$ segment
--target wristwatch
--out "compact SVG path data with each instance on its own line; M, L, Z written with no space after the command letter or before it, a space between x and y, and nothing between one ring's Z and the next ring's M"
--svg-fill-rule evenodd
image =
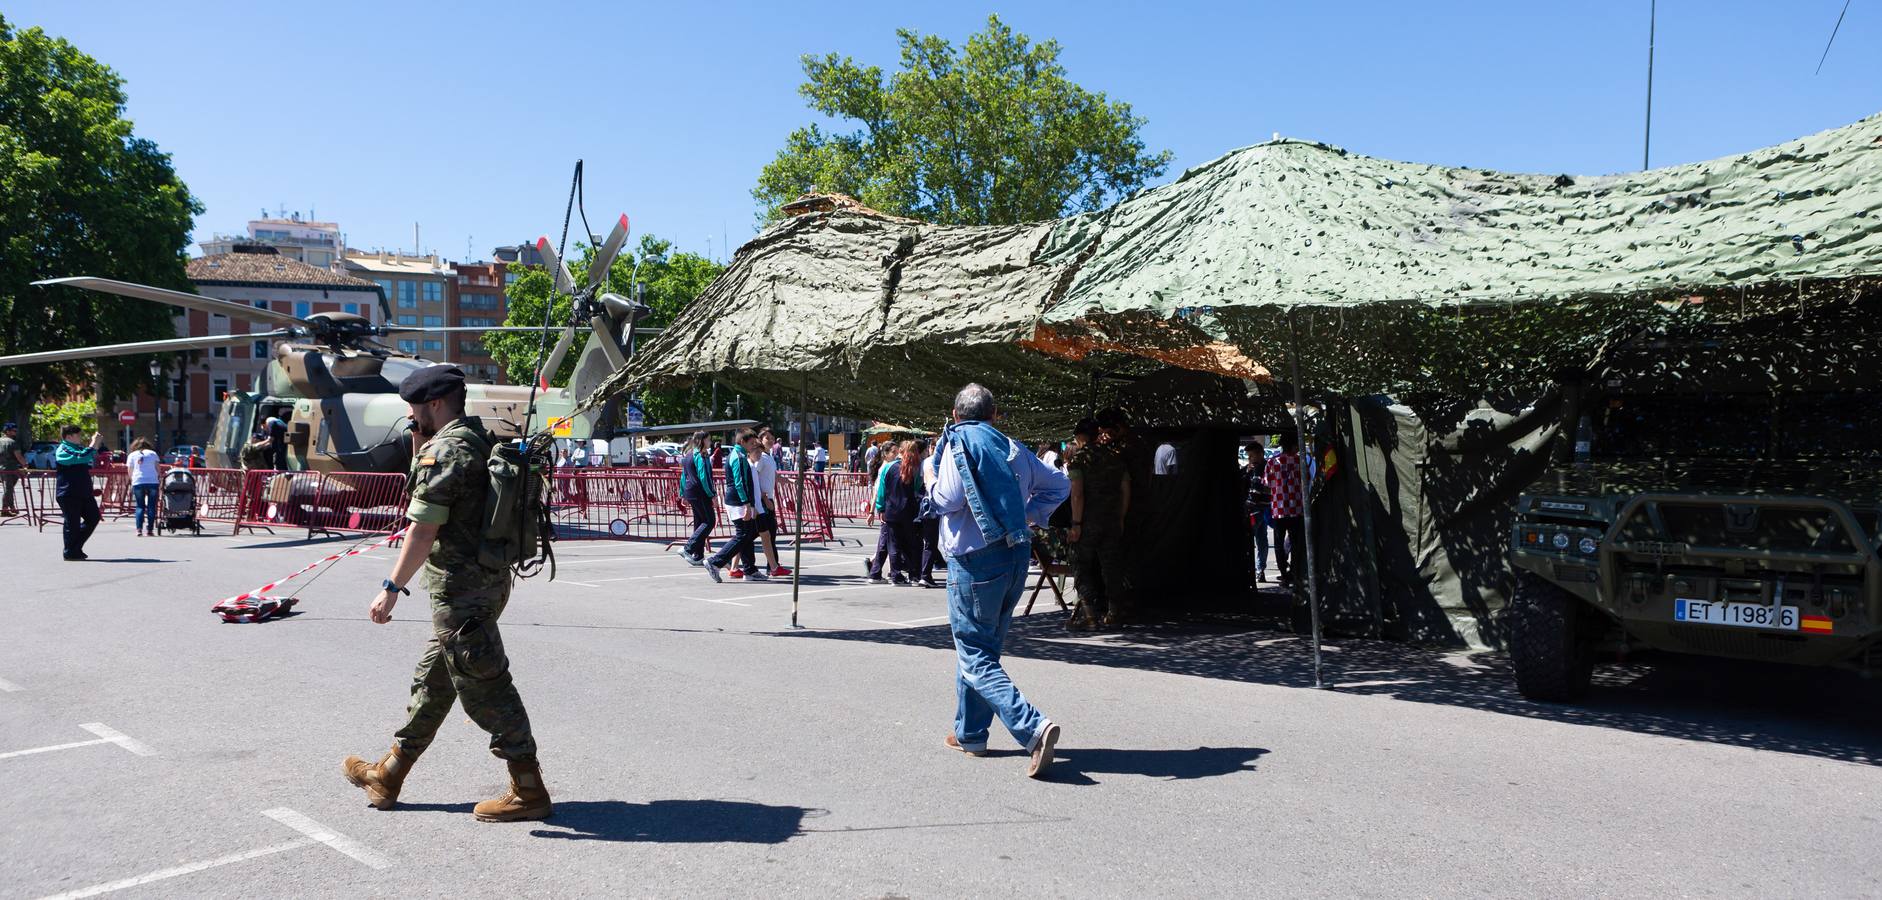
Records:
M388 578L382 581L382 586L385 591L392 592L399 594L410 595L409 590L395 583Z

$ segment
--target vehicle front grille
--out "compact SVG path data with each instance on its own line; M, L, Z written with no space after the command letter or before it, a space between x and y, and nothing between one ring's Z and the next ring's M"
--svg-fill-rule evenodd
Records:
M1697 625L1672 626L1668 633L1670 638L1688 652L1711 655L1720 655L1780 662L1789 661L1805 654L1809 650L1807 640L1801 636Z

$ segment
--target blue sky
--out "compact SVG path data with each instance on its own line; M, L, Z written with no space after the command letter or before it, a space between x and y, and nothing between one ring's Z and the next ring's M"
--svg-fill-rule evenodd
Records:
M627 211L636 229L718 257L753 233L752 182L791 129L812 119L797 94L800 54L836 51L893 69L898 26L964 40L993 11L1024 35L1059 39L1071 78L1136 107L1150 148L1175 152L1168 178L1226 151L1280 134L1329 141L1372 156L1533 172L1606 173L1640 167L1648 0L1581 0L1574 2L1106 3L688 3L120 2L116 0L14 0L3 13L16 27L45 26L124 75L137 132L164 147L205 207L196 235L239 231L247 219L278 205L340 222L353 246L411 248L417 221L424 247L458 260L559 229L572 161L584 157L590 222ZM1660 0L1655 71L1653 164L1664 165L1737 153L1849 122L1882 110L1882 0L1854 0L1821 75L1812 74L1844 0Z

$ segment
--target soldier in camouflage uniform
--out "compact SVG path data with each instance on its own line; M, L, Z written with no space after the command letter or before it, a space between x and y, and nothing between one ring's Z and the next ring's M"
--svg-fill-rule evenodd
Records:
M349 780L366 790L370 804L382 810L394 807L407 772L460 698L468 716L491 735L490 750L507 763L511 786L504 795L477 804L473 813L482 822L548 818L552 805L541 778L528 716L512 681L497 625L509 595L513 577L508 569L489 570L479 562L488 487L487 461L494 441L476 417L463 416L463 373L453 365L436 365L412 374L401 387L419 434L430 438L412 460L408 514L412 524L393 574L370 609L373 622L388 623L405 581L423 565L434 631L414 675L408 717L389 753L376 765L351 756L342 765Z
M1075 428L1076 446L1068 458L1067 473L1071 482L1069 499L1073 518L1065 534L1073 549L1075 586L1080 603L1068 625L1072 630L1087 630L1103 625L1118 625L1120 611L1128 608L1129 586L1123 549L1124 525L1130 508L1131 478L1124 459L1115 447L1103 441L1097 421L1085 419Z

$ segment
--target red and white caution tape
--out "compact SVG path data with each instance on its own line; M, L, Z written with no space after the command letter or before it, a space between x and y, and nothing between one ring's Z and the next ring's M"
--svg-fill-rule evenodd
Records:
M223 617L225 621L257 621L282 612L293 605L295 598L280 600L266 596L281 585L323 565L391 544L404 536L406 529L401 529L375 542L358 546L322 558L289 575L250 591L227 598L214 606L211 611Z

